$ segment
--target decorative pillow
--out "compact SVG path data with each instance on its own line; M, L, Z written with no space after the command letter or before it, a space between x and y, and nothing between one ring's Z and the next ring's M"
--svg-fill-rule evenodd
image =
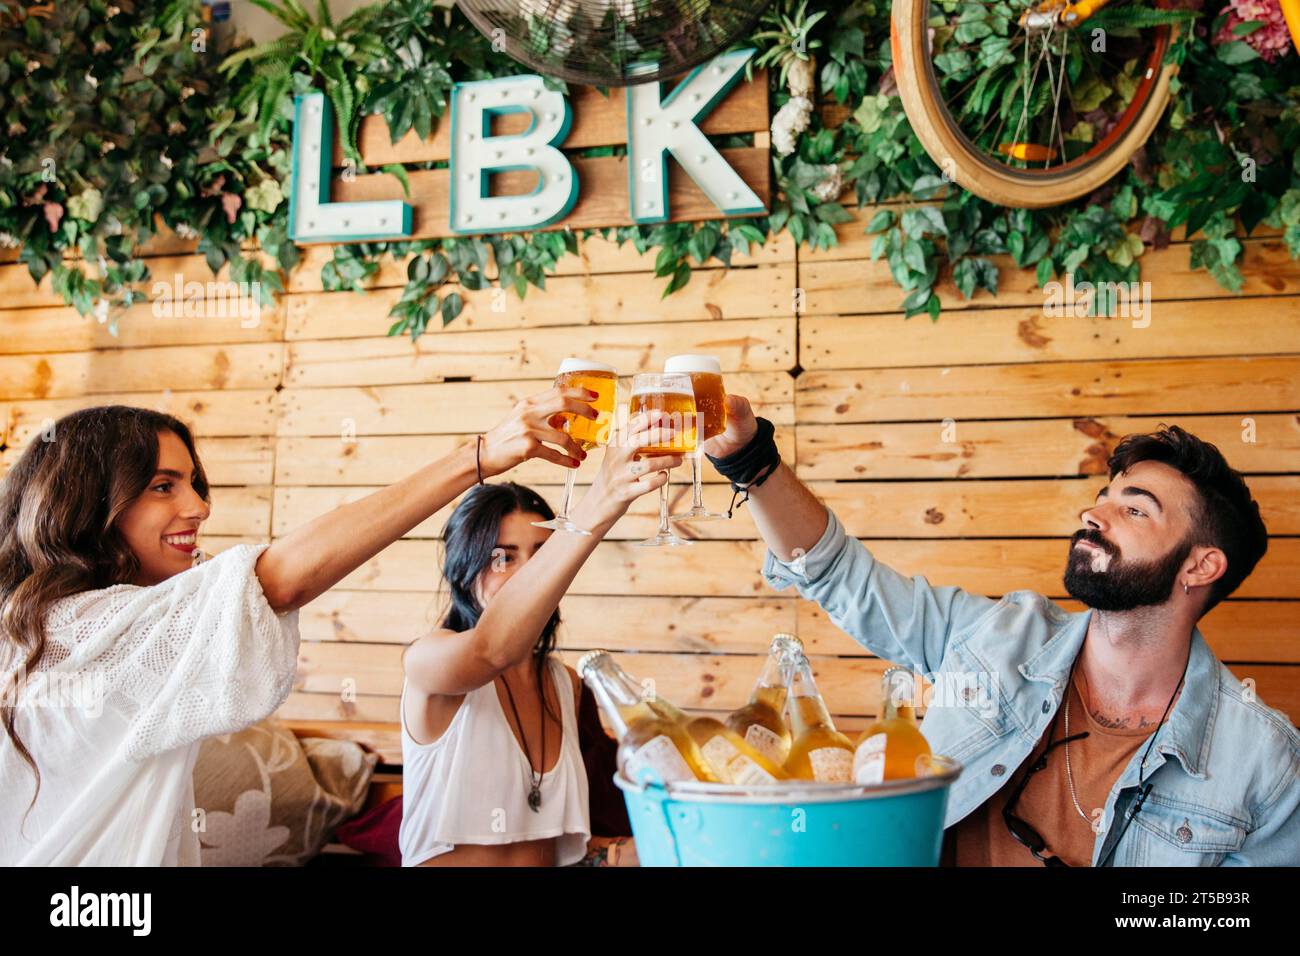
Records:
M242 866L301 865L319 852L338 823L356 814L365 800L378 757L354 742L320 738L299 739L279 722L269 718L242 731L205 740L200 749L193 776L200 831L201 857L203 866Z
M368 855L368 861L380 866L401 867L401 853L399 845L399 833L402 817L403 800L401 794L398 795L339 826L335 835L337 840L350 848Z

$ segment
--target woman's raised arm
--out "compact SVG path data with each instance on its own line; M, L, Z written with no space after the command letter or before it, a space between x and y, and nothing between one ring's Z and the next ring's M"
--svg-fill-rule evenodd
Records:
M487 605L475 627L460 632L442 631L415 640L404 654L406 678L417 691L429 695L459 695L484 685L528 654L580 569L612 526L637 497L658 489L667 479L666 470L682 464L680 454L636 459L638 448L652 444L643 414L629 421L629 435L623 443L608 445L599 475L573 512L573 521L592 533L588 536L556 531L521 569L512 575Z
M254 569L270 606L279 613L298 608L311 601L447 504L477 481L476 439L402 480L317 518L272 543L261 555ZM556 415L566 412L597 419L598 414L589 402L597 393L581 388L552 389L519 401L507 419L484 435L479 461L484 479L501 473L533 457L574 468L586 454L556 424ZM547 446L543 441L565 448L567 455Z

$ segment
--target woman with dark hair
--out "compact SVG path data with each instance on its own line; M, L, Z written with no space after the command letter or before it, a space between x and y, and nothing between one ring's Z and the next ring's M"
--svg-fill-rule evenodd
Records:
M269 715L285 700L292 686L298 647L297 611L478 481L536 456L572 468L584 454L557 425L563 412L596 418L589 389L554 389L519 402L501 425L392 486L346 504L268 545L240 545L196 565L196 533L210 512L209 485L188 427L171 416L128 406L99 406L67 415L29 445L0 485L0 721L0 865L198 865L200 821L195 820L192 771L201 738L236 731ZM470 643L470 652L492 659L532 645L506 638Z
M403 761L403 816L399 839L404 866L547 866L572 864L626 848L631 840L592 839L588 789L577 719L582 687L576 673L553 655L560 600L587 558L634 498L657 489L682 456L637 458L637 448L650 445L644 415L630 420L628 441L608 447L598 476L571 516L592 534L553 533L532 523L554 517L548 505L532 490L512 483L472 489L451 516L444 531L445 555L443 574L450 591L450 607L440 629L413 642L404 653L405 676L401 705ZM483 654L484 646L500 647L499 653Z

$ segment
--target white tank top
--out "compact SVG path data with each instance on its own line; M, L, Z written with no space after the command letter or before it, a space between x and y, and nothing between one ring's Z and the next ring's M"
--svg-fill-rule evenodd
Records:
M456 844L505 844L558 837L556 862L563 867L585 857L590 835L590 815L587 779L578 737L573 684L563 663L552 657L548 662L561 706L562 742L558 762L544 775L540 786L542 801L538 812L528 807L527 798L536 775L509 724L492 681L466 694L446 731L433 743L420 744L412 738L405 722L405 680L403 686L401 710L401 737L403 758L403 814L398 836L404 866L413 866L453 849ZM556 741L548 734L546 762L550 762Z

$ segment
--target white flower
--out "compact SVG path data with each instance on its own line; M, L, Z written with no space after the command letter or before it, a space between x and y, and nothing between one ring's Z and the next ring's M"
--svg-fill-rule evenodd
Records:
M121 12L120 8L114 5L110 5L106 10L106 14L107 18L112 18Z
M773 118L771 126L772 145L779 155L786 156L796 149L796 136L808 127L813 105L811 99L800 97L790 97Z
M14 164L12 160L6 155L0 155L0 166L3 166L7 168L12 168Z
M93 313L97 321L101 324L107 323L109 308L109 303L106 299L100 298L94 302Z
M169 169L173 168L174 163L165 152L160 155L160 161L165 167Z
M103 225L104 230L107 235L114 236L123 234L123 225L115 216L109 215L106 219Z
M813 97L816 61L810 56L806 59L798 59L790 64L787 76L788 89L792 96L810 98Z
M827 164L816 167L823 173L823 178L808 191L821 202L827 202L835 200L839 195L843 187L843 182L841 170L838 164Z
M186 100L195 93L195 89L187 85L182 87L180 98L183 103Z
M98 84L98 80L88 71L84 78L87 84L93 88L97 88Z
M187 223L179 223L173 228L176 235L182 239L187 240L197 239L198 235L197 231Z
M19 244L18 239L14 236L6 232L0 232L0 248L17 248Z
M26 73L30 74L41 66L40 62L34 59L31 59L26 62Z

